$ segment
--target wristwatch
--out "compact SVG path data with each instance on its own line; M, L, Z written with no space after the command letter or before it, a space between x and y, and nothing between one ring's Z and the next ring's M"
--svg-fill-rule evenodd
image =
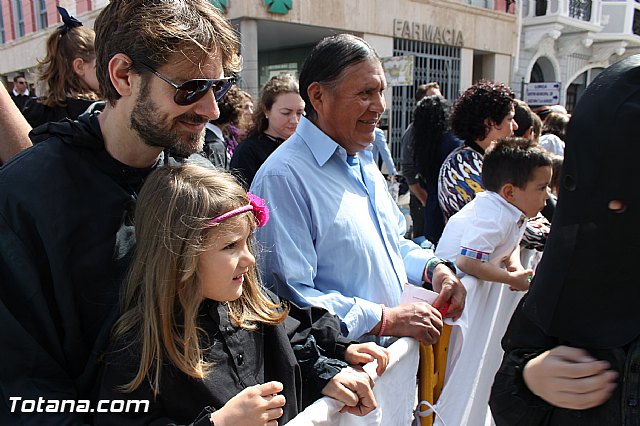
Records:
M457 272L456 268L453 262L445 259L434 257L428 261L426 266L427 276L427 282L431 284L432 283L433 275L435 269L438 265L443 264L449 268L455 275Z

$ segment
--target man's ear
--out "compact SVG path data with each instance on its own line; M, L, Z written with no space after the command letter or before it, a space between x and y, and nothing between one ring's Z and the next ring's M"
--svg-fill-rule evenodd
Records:
M531 126L523 133L522 137L526 139L532 139L533 135L533 126Z
M323 87L319 82L312 82L307 89L307 93L310 101L315 111L321 111L326 99L327 92L325 87Z
M514 198L515 192L515 185L511 184L512 183L508 183L504 185L503 185L500 190L500 195L505 199L510 202L512 202Z
M132 82L132 77L137 77L139 76L131 71L132 60L127 55L119 53L112 57L108 64L109 76L112 83L118 93L122 96L129 96L133 93Z

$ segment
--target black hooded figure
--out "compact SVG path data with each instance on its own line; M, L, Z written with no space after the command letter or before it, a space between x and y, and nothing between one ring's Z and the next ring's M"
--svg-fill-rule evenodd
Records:
M545 251L530 291L515 311L502 343L505 355L491 391L490 404L496 425L599 425L640 425L640 277L637 265L640 261L640 186L637 180L637 169L640 156L640 55L635 55L619 62L606 69L591 83L578 103L569 125L559 199ZM523 371L527 363L559 345L584 349L591 357L608 362L611 370L618 372L615 389L606 401L592 408L580 409L560 408L533 393L523 379Z

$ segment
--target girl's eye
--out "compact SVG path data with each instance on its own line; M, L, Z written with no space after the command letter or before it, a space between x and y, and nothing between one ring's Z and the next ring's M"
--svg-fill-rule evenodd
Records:
M230 243L223 248L225 249L233 249L237 246L237 242L233 242L231 243Z

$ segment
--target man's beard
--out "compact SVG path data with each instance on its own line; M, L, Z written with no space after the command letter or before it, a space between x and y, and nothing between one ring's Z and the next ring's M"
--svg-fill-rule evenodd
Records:
M204 142L204 137L205 133L204 129L199 133L191 133L184 130L179 131L175 128L179 121L185 121L189 123L205 123L209 121L207 117L195 114L183 114L171 120L167 114L162 114L150 98L147 88L147 84L143 84L130 118L130 127L136 132L143 142L149 146L155 147L170 148L181 154L187 155L202 151Z

